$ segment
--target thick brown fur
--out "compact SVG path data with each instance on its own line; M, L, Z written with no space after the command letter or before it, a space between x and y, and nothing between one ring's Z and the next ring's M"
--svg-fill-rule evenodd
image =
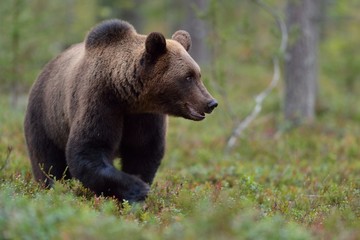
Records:
M118 20L110 20L100 24L90 31L84 42L72 46L46 65L31 89L25 121L25 135L35 179L51 186L53 179L75 177L96 193L139 202L145 198L163 156L165 148L166 115L180 116L192 120L201 120L216 107L217 103L207 91L200 79L200 68L187 52L191 44L190 36L184 31L179 31L173 35L173 39L165 39L161 33L152 33L147 36L138 34L129 23ZM115 157L120 157L122 162L122 171L115 169L112 164Z

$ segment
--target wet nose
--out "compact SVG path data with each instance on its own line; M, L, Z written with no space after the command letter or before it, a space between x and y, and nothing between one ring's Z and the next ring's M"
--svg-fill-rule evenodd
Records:
M207 106L208 106L209 113L210 112L212 112L214 108L215 109L218 105L218 102L214 99L210 101Z

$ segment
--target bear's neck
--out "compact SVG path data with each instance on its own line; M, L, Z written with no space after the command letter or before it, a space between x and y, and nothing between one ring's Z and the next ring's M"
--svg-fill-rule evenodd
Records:
M125 60L118 63L110 67L109 79L113 86L115 87L117 95L120 101L125 102L131 105L135 104L139 99L143 91L144 87L144 83L141 77L140 72L141 65L140 64L136 57L132 57L128 56Z

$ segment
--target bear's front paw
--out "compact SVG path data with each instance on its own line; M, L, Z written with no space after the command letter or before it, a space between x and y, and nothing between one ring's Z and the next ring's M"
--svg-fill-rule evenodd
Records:
M131 181L129 181L127 185L125 190L124 190L122 195L123 199L129 201L131 204L131 202L135 202L144 201L150 189L150 186L146 183L144 182L140 179L134 176L131 176Z

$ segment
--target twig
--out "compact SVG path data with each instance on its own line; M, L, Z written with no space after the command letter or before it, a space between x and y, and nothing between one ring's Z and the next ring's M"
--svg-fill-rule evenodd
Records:
M281 43L279 47L279 53L274 55L273 59L274 73L271 81L267 88L260 93L255 97L255 106L250 114L234 128L232 134L229 138L225 149L225 153L229 153L234 147L238 138L240 137L243 132L257 116L261 112L262 108L262 104L265 99L270 93L277 85L280 79L279 56L283 56L285 52L287 46L288 36L286 25L280 15L274 10L262 1L260 0L253 0L274 17L281 31Z
M11 153L13 149L12 146L8 146L7 151L7 153L4 164L0 167L0 172L5 169L9 162L9 160Z

